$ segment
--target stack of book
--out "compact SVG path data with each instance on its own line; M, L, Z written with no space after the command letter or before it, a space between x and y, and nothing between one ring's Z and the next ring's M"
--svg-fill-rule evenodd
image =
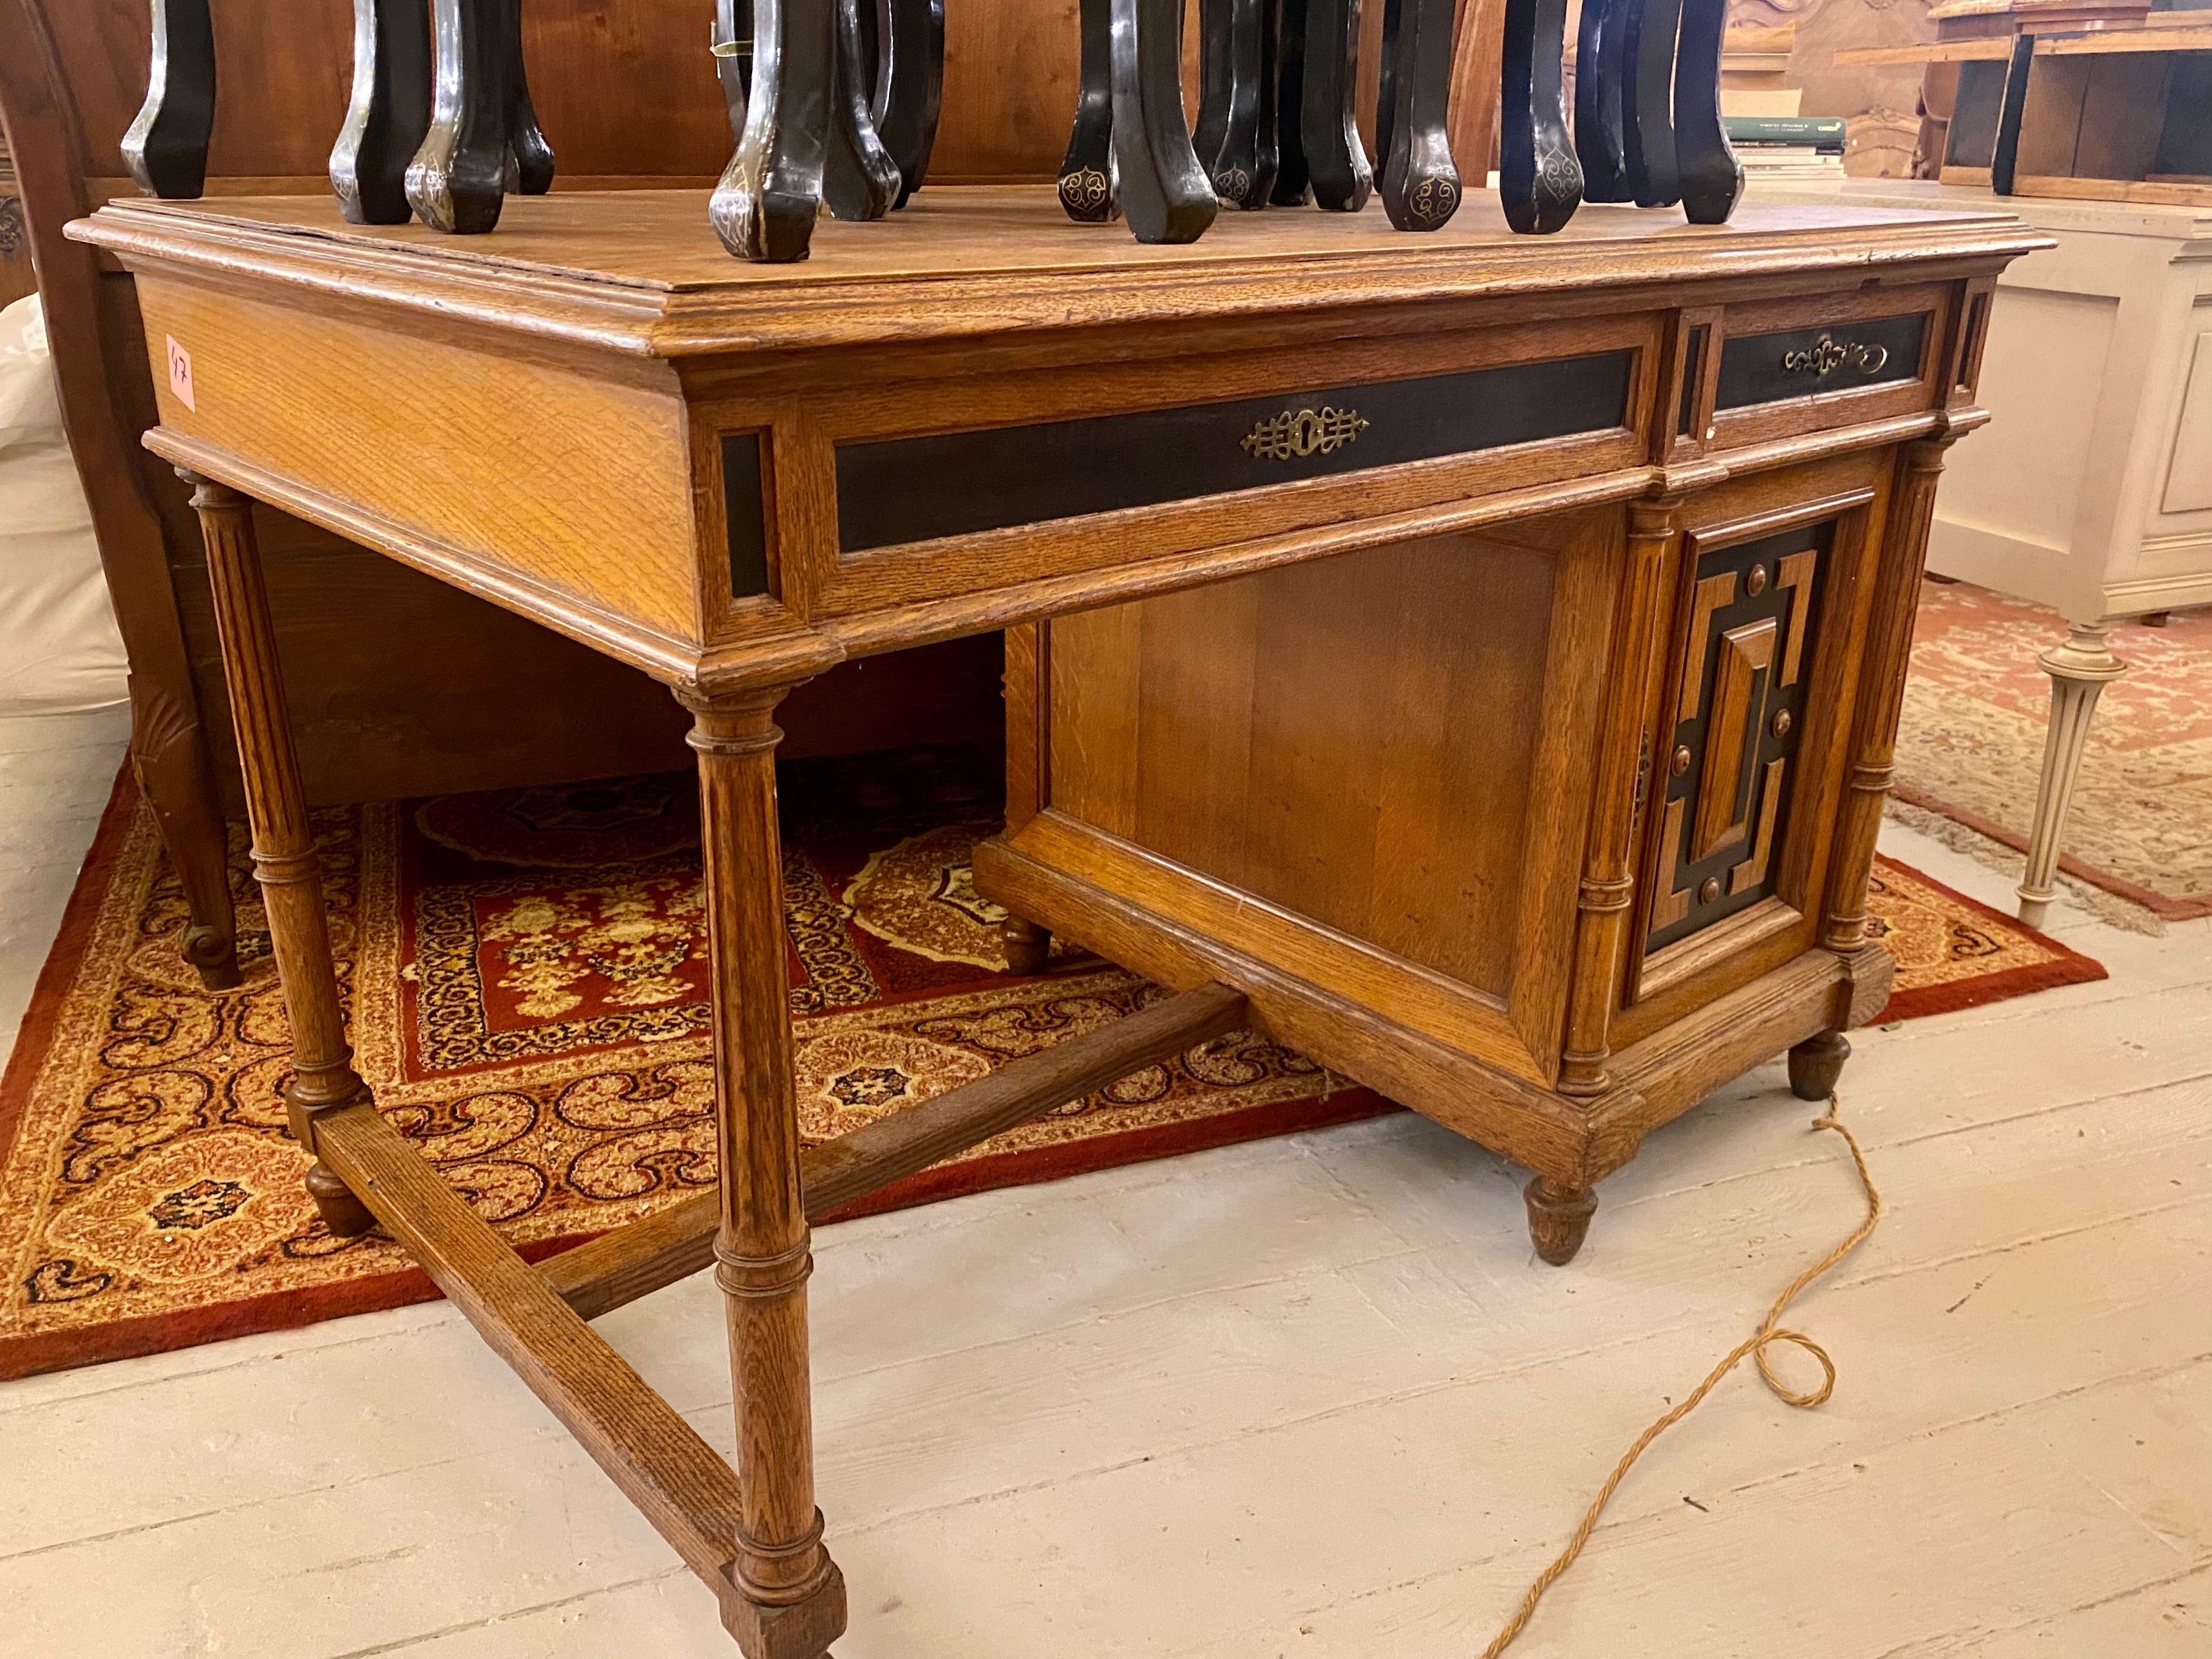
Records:
M1806 181L1843 178L1847 122L1841 117L1773 117L1730 114L1723 118L1730 143L1744 170L1747 185L1764 180Z

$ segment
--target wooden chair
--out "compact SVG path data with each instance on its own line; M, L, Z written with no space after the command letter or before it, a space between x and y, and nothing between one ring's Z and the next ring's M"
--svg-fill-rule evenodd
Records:
M64 411L131 663L133 763L191 904L184 949L211 986L234 983L237 969L223 821L243 812L199 534L182 484L137 442L155 410L132 281L61 230L110 198L136 195L120 146L148 88L148 0L0 0L0 107L45 301ZM321 805L688 767L684 717L657 684L604 657L285 514L258 514L308 798ZM732 148L709 45L714 0L532 0L526 46L538 112L561 149L563 190L710 186ZM329 155L346 108L352 56L350 0L211 0L219 84L206 193L325 193ZM957 9L947 71L959 94L939 137L940 177L1053 179L1075 97L1073 16L1010 0L975 0ZM1000 645L994 635L839 667L785 704L786 755L858 751L925 741L996 740ZM1036 66L1017 83L990 69L1014 60Z

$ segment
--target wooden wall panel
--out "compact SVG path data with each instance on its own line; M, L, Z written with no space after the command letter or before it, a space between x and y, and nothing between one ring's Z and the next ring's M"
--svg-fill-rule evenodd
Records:
M694 179L719 173L733 149L708 45L714 0L533 0L525 8L526 51L535 104L566 179L650 175ZM306 177L323 174L345 110L351 60L350 0L211 0L220 92L209 168L214 176ZM948 7L945 112L932 171L936 178L1051 178L1057 171L1075 105L1078 55L1076 0L957 1ZM119 142L144 96L149 38L146 0L70 0L45 6L64 75L77 99L86 151L81 170L96 179L122 175Z
M533 0L525 9L526 47L534 100L565 179L655 176L696 179L720 173L732 149L708 48L714 0ZM1079 66L1078 0L957 0L947 7L944 116L930 173L941 183L1052 179L1056 174L1075 107ZM351 0L211 0L221 91L209 167L212 177L302 178L322 174L343 118L351 70ZM145 0L52 0L45 8L65 75L78 100L88 177L114 179L124 173L118 145L144 94L149 33ZM1503 0L1462 0L1453 97L1455 149L1472 185L1490 164ZM1383 5L1373 0L1363 10L1357 102L1360 129L1372 144ZM1190 0L1186 31L1186 103L1194 119L1196 105L1196 0Z

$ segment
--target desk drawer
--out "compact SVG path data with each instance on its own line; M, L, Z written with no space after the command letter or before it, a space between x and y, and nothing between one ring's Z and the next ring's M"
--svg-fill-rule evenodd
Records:
M1934 319L1930 313L1922 311L1854 322L1739 335L1725 340L1719 368L1715 408L1728 410L1809 396L1817 397L1921 379L1923 356Z
M1169 409L930 435L840 443L835 452L841 555L1138 507L1155 507L1262 487L1627 427L1635 352L1621 350Z

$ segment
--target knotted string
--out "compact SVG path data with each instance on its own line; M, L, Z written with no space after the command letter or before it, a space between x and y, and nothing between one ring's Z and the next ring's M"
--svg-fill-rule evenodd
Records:
M1730 1352L1683 1401L1651 1423L1613 1467L1561 1553L1534 1581L1514 1614L1481 1655L1481 1659L1497 1659L1524 1631L1543 1595L1575 1563L1622 1481L1645 1450L1665 1431L1691 1413L1747 1357L1754 1358L1763 1380L1776 1396L1790 1406L1810 1410L1830 1399L1837 1377L1836 1366L1822 1346L1804 1334L1779 1327L1779 1321L1796 1297L1846 1257L1875 1231L1883 1208L1858 1143L1836 1115L1838 1103L1832 1091L1826 1114L1813 1121L1813 1128L1834 1130L1847 1145L1867 1200L1866 1217L1851 1233L1816 1263L1802 1272L1772 1304L1757 1333ZM1793 1390L1774 1371L1766 1350L1777 1343L1789 1343L1810 1354L1821 1366L1824 1380L1812 1390Z

